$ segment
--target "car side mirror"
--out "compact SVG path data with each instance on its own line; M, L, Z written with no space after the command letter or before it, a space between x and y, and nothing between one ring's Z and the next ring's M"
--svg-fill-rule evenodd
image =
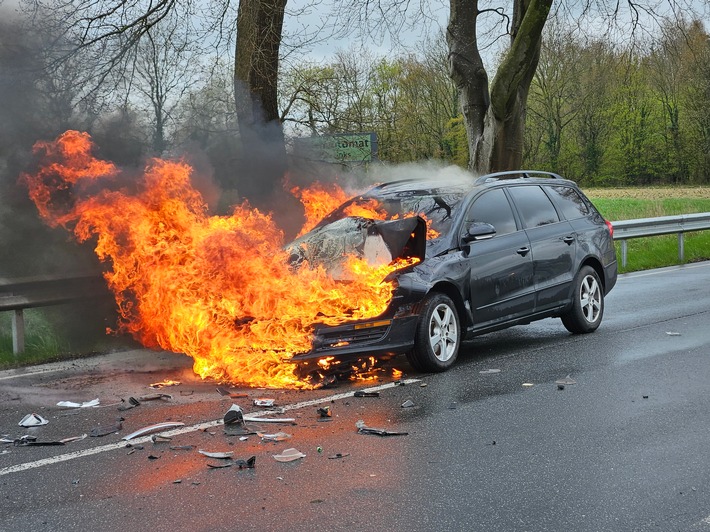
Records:
M464 243L469 243L475 241L490 239L496 234L496 230L494 226L488 223L479 222L475 222L470 224L466 233L462 239Z

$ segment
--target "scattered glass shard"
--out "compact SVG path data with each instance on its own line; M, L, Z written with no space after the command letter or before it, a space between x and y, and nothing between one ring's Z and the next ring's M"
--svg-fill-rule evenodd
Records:
M411 408L415 406L415 403L410 399L409 399L404 402L401 405L402 408Z
M501 370L499 369L487 369L479 371L480 374L496 374L501 372Z
M253 402L254 406L270 407L274 406L275 401L274 399L262 398L257 398L259 399L254 399Z

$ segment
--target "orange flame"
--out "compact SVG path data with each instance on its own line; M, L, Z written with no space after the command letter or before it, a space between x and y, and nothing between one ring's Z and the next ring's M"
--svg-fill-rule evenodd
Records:
M120 313L119 330L130 334L146 346L184 353L194 358L193 370L199 375L253 386L308 387L293 374L296 367L290 360L294 354L310 350L310 336L314 322L337 324L346 319L368 319L383 313L391 298L392 284L382 281L397 265L374 267L352 256L347 262L353 281L346 286L333 280L321 267L303 267L296 273L289 268L287 253L282 250L283 235L269 216L243 202L230 216L209 216L202 196L190 185L191 168L183 162L153 159L130 187L115 184L120 172L113 164L93 158L92 145L88 134L69 130L53 142L38 142L34 151L46 163L37 173L22 175L44 221L70 229L81 242L96 237L95 253L112 267L104 275L115 296Z

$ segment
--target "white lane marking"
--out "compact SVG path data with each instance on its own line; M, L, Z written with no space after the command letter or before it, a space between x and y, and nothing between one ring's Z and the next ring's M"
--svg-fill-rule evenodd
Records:
M126 448L128 444L133 445L151 442L151 435L131 440L130 442L122 441L79 451L67 453L52 457L7 467L0 469L0 477L6 475L24 471L105 452ZM310 400L280 407L284 411L296 410L319 404L354 396L355 390L316 399ZM170 437L186 433L209 429L223 424L223 419L192 425L160 433ZM397 382L393 382L374 387L362 389L362 391L380 391L398 386ZM402 381L405 385L416 383L421 379L406 379ZM264 415L274 412L269 410L252 413L248 415Z
M634 278L661 274L671 272L676 272L678 271L710 266L710 261L705 261L703 262L686 264L682 265L661 268L647 271L631 272L619 275L620 278Z

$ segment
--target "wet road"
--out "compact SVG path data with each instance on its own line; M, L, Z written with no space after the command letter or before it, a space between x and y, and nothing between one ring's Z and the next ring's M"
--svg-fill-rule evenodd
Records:
M55 446L18 447L0 444L0 530L204 531L227 530L335 530L628 531L710 530L710 263L624 275L608 298L604 323L594 335L570 336L556 319L480 337L467 344L456 367L443 375L414 374L402 359L392 364L405 372L406 386L383 374L377 383L344 383L334 388L312 391L241 390L250 397L233 399L217 394L216 384L195 379L185 356L139 351L0 373L0 432L13 438L32 433L41 442L77 436L125 417L121 432ZM264 412L250 401L270 396L296 424L247 424L268 434L286 432L291 439L266 443L254 434L243 441L220 422L233 402L249 413ZM152 443L149 436L131 441L142 449L128 449L120 438L144 426L169 421L184 423L167 442ZM138 407L119 413L116 401L156 392L147 385L167 379L181 380L181 385L161 389L173 399L144 401ZM197 450L232 452L235 460L257 456L255 469L209 468L222 461L201 456ZM408 435L386 437L356 433L356 421ZM19 419L34 411L50 421L48 425L31 429L18 428ZM65 409L55 406L59 400L86 401L99 397L101 408ZM292 463L279 463L272 456L294 447L307 456ZM379 389L379 398L353 398L356 389ZM318 407L330 406L332 420L319 422ZM555 381L568 375L577 382L560 390ZM401 408L408 399L415 406Z

